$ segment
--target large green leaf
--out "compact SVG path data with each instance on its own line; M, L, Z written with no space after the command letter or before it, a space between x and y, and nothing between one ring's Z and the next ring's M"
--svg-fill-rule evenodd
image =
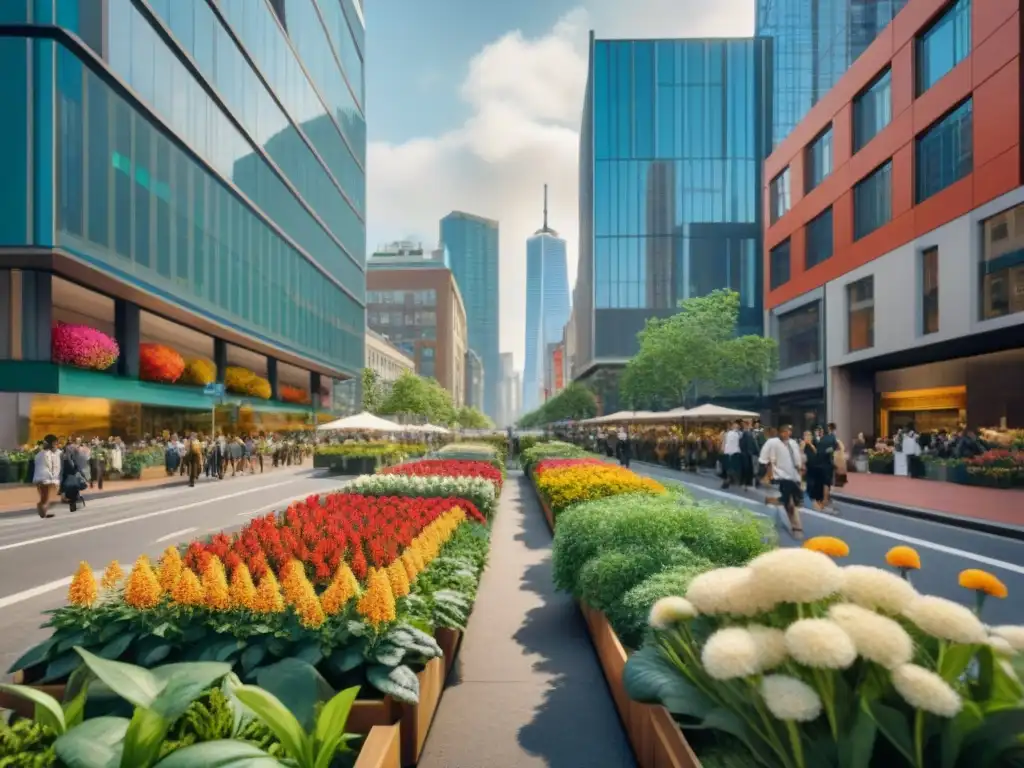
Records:
M167 658L173 648L172 644L157 636L151 635L141 640L136 651L136 663L145 668L152 668Z
M175 751L159 762L156 768L269 768L284 765L277 760L250 743L231 740L216 740L186 747Z
M362 640L357 640L352 643L336 650L327 658L327 663L339 673L345 673L350 671L363 664L365 660L364 651L365 645Z
M172 722L182 715L191 703L232 671L230 664L216 662L196 662L192 663L172 664L156 668L151 672L164 686L150 707L161 716Z
M338 749L343 745L345 736L345 726L352 706L360 689L356 686L337 693L325 706L318 717L314 734L316 749L316 757L315 768L329 768Z
M58 655L49 662L43 676L38 682L44 684L65 680L82 664L82 657L74 650L70 650Z
M977 650L977 646L970 644L954 644L949 646L943 654L941 667L938 671L941 677L949 683L955 683L967 669Z
M377 662L386 666L396 666L401 663L405 654L405 648L400 647L387 643L382 643L374 650L374 657Z
M768 762L765 756L771 749L751 729L738 714L730 710L720 707L710 711L701 723L702 728L722 731L738 738L746 745L752 757L759 763L770 768L772 764Z
M84 642L87 637L87 633L83 630L79 630L62 636L56 646L57 653L62 653L71 650L77 645L84 645Z
M912 765L915 760L915 749L910 726L903 714L899 711L875 701L865 703L869 713L877 725L879 730L895 748L899 750Z
M235 695L247 707L273 732L286 751L302 765L312 764L312 745L300 723L282 702L269 692L259 687L244 685L235 688Z
M838 753L840 768L868 768L874 749L877 732L877 725L868 711L862 706L857 708L852 727L840 734Z
M99 680L109 687L114 693L137 707L150 708L163 687L163 682L150 671L125 663L101 658L81 648L76 648L77 652Z
M683 674L667 661L655 646L644 646L627 660L623 674L623 683L627 693L632 699L644 703L662 704L673 713L702 720L715 708L716 703L687 681Z
M114 717L101 717L87 720L58 738L55 743L56 754L67 768L116 768L120 765L123 746L123 739L129 726L128 719Z
M302 644L295 648L293 652L293 657L314 666L320 663L324 656L322 648L319 642L315 641L311 641Z
M260 668L257 673L257 684L277 698L291 712L301 725L304 731L312 730L315 723L315 710L318 703L329 699L334 695L334 691L320 673L310 664L299 659L288 658L271 665Z
M89 686L96 678L86 665L81 665L70 677L64 693L64 701L62 705L67 729L75 727L84 720L86 703L89 692Z
M978 704L967 699L963 704L963 709L953 718L945 721L940 738L941 744L942 768L954 768L961 753L961 748L966 735L981 724L984 716Z
M172 722L154 710L137 707L134 712L124 739L122 763L127 768L149 768L154 765L159 754L161 745L165 738Z
M109 641L97 651L97 655L104 659L113 660L119 660L124 656L136 636L133 632L124 632Z
M254 669L263 661L267 654L267 646L262 642L256 642L250 644L242 653L240 657L240 664L244 673L247 673Z
M230 638L216 642L212 642L203 646L202 650L197 653L196 657L196 661L207 662L223 662L227 661L237 653L245 648L244 642L234 638Z
M28 686L9 684L0 684L0 691L9 693L31 701L34 705L34 721L52 730L58 734L63 734L66 729L65 715L60 703L53 697L37 689Z
M1024 709L1016 708L987 714L982 724L968 733L962 744L961 753L961 765L971 768L995 768L1006 752L1020 745L1021 734L1024 733Z
M15 661L11 665L7 671L9 675L20 670L25 670L31 667L41 664L47 660L51 649L56 648L59 633L55 633L54 635L27 650Z
M419 703L419 680L409 667L405 666L389 667L381 665L372 665L367 668L367 680L376 688L384 694L390 695L399 701L412 704Z

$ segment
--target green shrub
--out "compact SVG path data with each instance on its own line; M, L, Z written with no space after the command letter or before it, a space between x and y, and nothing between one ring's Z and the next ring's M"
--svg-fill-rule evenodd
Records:
M631 547L621 550L604 552L592 558L583 566L578 577L577 596L591 607L606 612L629 590L646 579L670 567L693 563L696 559L693 553L684 546L666 542L661 546Z
M526 450L521 450L521 463L524 470L529 471L539 461L549 458L582 458L590 455L587 451L574 445L558 441L551 441L537 444Z
M673 516L679 540L701 556L718 566L742 566L754 557L777 546L777 536L773 527L769 522L747 510L718 503L699 502L679 506Z
M608 618L624 646L628 648L639 648L642 642L647 628L648 617L652 606L661 598L676 595L684 595L691 581L699 574L714 567L712 563L695 555L691 562L675 566L650 576L627 591L605 611Z

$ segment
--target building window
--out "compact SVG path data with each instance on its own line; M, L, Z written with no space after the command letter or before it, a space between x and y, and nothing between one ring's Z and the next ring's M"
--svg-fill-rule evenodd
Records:
M921 95L946 75L970 53L971 39L971 0L955 0L929 28L918 36L916 43L917 94Z
M777 335L779 347L779 370L786 370L800 366L819 362L821 358L820 329L820 302L815 301L778 317Z
M788 167L777 176L770 182L770 214L772 225L790 209L791 200L790 189L790 170Z
M790 278L791 263L790 240L788 239L772 249L770 255L770 279L771 289L773 290L788 282Z
M889 124L892 118L891 93L891 71L887 69L855 98L853 108L853 152L859 151Z
M857 240L873 232L891 220L891 200L892 162L891 159L855 185L854 190L854 239Z
M925 335L939 332L939 294L938 290L939 282L939 252L937 246L926 249L921 255L922 261L922 333Z
M826 130L817 136L807 148L805 155L805 192L812 190L831 174L833 167L833 133L831 123Z
M973 118L972 99L968 99L950 112L917 137L916 144L916 201L920 203L970 174L973 169Z
M848 351L853 352L870 348L874 346L874 314L873 275L847 285L848 311Z
M980 269L981 279L981 319L991 319L1024 311L1024 203L990 218L983 223L983 240Z
M805 268L809 269L829 259L833 254L833 212L831 206L808 223L806 227Z

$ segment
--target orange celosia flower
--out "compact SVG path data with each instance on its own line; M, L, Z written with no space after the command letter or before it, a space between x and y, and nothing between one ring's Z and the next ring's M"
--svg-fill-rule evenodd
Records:
M232 607L237 608L253 609L256 596L256 589L254 585L248 568L244 563L240 563L232 572L229 592L229 596Z
M324 623L326 616L320 601L317 597L315 593L311 590L309 594L305 595L296 607L296 612L298 615L300 622L304 627L314 629L319 627Z
M828 536L817 536L805 541L803 547L829 556L835 558L845 557L849 555L850 550L846 542L839 538Z
M263 613L278 613L284 611L284 603L277 580L272 571L268 569L260 580L253 603L253 611Z
M959 576L959 585L967 589L974 590L985 595L998 598L1006 598L1008 594L1007 586L994 575L986 571L978 569L968 569L961 572Z
M73 605L81 607L91 607L97 599L98 589L93 572L87 562L81 561L69 587L68 596L68 602Z
M188 606L198 606L203 604L204 598L204 591L199 579L191 569L187 568L183 568L179 578L171 594L172 599L179 605Z
M387 573L392 592L395 598L403 597L409 594L410 590L410 586L407 574L404 566L401 562L396 560L387 568Z
M886 563L892 567L903 570L917 570L921 568L921 562L919 554L916 550L908 546L901 545L891 548L886 555Z
M125 603L139 609L147 609L155 606L160 602L161 590L160 585L152 568L148 557L143 555L136 560L128 579L124 594Z
M328 615L335 615L341 612L352 598L359 594L359 584L351 570L347 564L341 563L331 583L321 597L321 603L324 610Z
M395 621L396 617L396 610L395 601L387 574L384 570L372 569L367 578L367 587L357 605L357 612L375 627Z
M226 610L230 607L231 601L224 567L218 557L212 557L207 563L202 574L202 587L204 595L204 605L214 610Z
M297 606L302 599L313 589L307 578L304 567L301 562L293 558L280 569L281 581L281 589L287 604Z
M176 584L182 573L183 565L182 560L178 551L175 547L168 547L164 552L159 561L159 582L162 590L169 593L172 592Z
M102 578L101 585L104 590L112 590L116 588L124 577L124 573L117 560L112 560L105 570Z
M417 547L412 547L407 550L416 569L417 575L425 569L426 565L423 559L422 554Z
M407 549L401 556L400 561L405 569L410 584L416 579L418 572L416 565L413 558L413 554L411 550Z

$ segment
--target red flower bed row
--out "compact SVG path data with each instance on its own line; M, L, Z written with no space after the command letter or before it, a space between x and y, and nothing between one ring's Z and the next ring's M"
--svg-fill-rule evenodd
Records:
M494 485L496 490L500 491L502 484L502 476L500 471L491 464L483 461L463 460L424 459L420 461L410 462L397 465L381 470L380 474L398 474L414 476L475 477L486 479Z
M549 469L581 465L596 465L606 463L601 460L596 458L554 458L550 459L545 459L537 463L534 469L534 474L539 476Z
M282 565L294 558L305 564L310 578L319 585L328 583L343 560L347 562L358 579L363 581L370 566L379 568L389 566L428 524L455 507L463 508L468 518L483 523L486 519L473 504L465 499L441 498L376 497L337 493L323 496L312 495L303 502L293 503L280 518L273 513L252 520L235 535L219 533L207 542L195 541L188 547L184 560L189 567L200 573L210 556L216 555L230 571L243 561L254 577L262 577L270 567L276 574Z

